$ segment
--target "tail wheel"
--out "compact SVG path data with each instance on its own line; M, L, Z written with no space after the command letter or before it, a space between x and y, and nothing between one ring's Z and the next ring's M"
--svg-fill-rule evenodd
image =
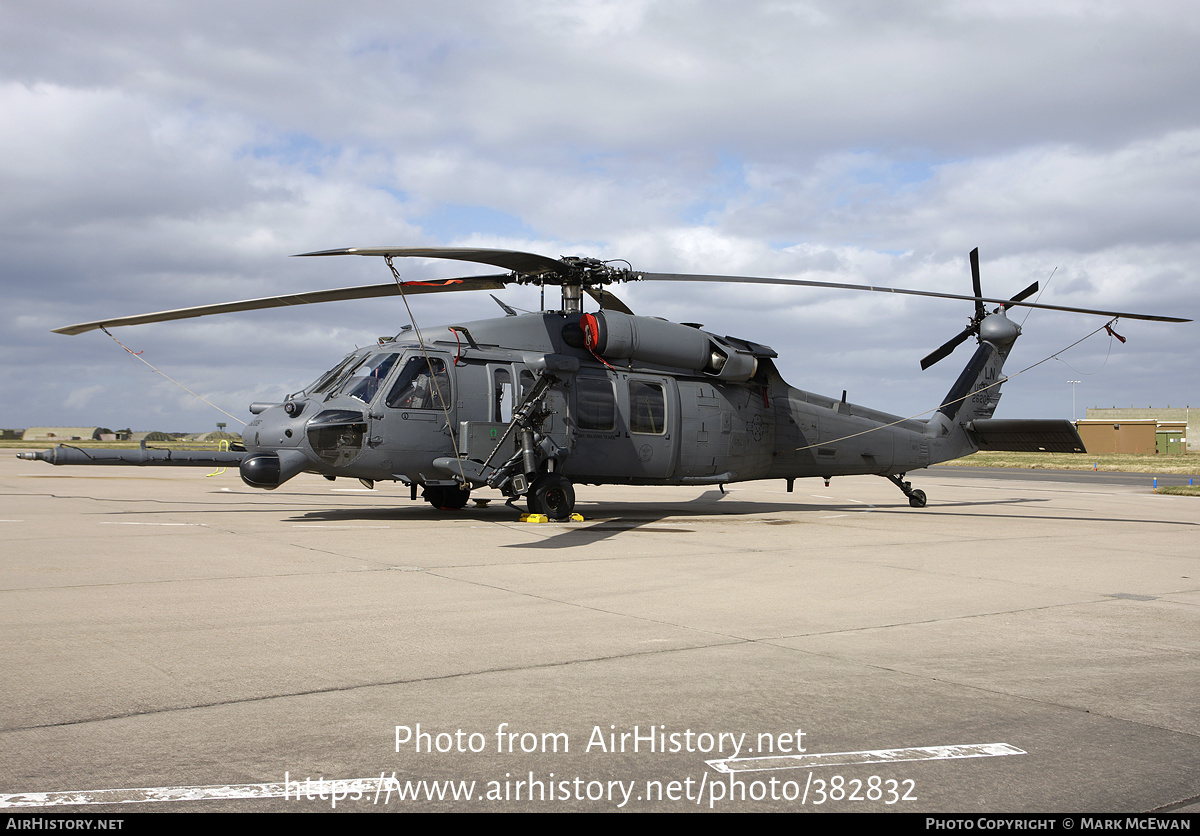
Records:
M913 490L909 496L909 503L912 508L922 508L926 506L927 502L926 494L922 490L916 489L918 490Z
M423 498L436 508L440 510L460 510L467 504L470 494L470 488L464 488L441 486L430 486L425 488L422 494Z
M531 513L543 514L553 520L567 520L574 510L575 496L572 484L567 478L555 473L544 473L535 479L527 495L528 506Z

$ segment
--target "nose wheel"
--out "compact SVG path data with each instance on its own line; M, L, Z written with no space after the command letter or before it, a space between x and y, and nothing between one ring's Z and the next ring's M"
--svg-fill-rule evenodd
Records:
M927 502L926 494L921 490L911 488L911 483L903 480L904 474L887 475L887 478L897 486L908 498L910 506L914 508L922 508L926 506Z
M572 484L567 478L556 473L542 473L533 482L526 497L530 513L543 514L553 520L566 520L570 518L575 504L575 496Z

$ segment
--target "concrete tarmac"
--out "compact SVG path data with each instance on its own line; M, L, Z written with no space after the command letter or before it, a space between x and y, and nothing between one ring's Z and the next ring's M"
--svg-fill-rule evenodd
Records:
M441 514L395 485L369 491L356 482L300 476L272 494L245 488L235 471L209 478L197 469L62 468L0 458L0 643L0 806L8 812L76 812L508 810L1038 812L1200 811L1200 498L1154 496L1147 486L1015 478L942 470L909 474L930 504L916 511L890 482L872 476L798 482L792 495L777 481L728 488L578 487L580 524L522 524L503 502Z

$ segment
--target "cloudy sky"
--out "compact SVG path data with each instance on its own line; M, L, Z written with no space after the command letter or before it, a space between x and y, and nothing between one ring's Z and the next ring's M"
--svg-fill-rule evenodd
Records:
M66 338L49 329L92 319L389 279L375 259L289 259L293 253L348 246L482 246L627 259L640 270L778 276L970 293L968 250L981 248L984 295L1006 296L1053 273L1042 302L1193 317L1200 315L1200 6L1193 2L781 0L490 0L486 2L75 2L0 0L0 278L3 282L0 426L79 425L194 431L234 422L133 358L101 332ZM935 407L969 356L967 347L923 374L918 360L964 327L972 306L964 302L742 286L630 285L617 290L633 309L773 345L791 384L909 416ZM349 351L409 322L400 300L388 298L116 329L113 335L171 377L244 420L247 404L299 389ZM1124 322L1124 346L1102 333L1007 383L999 417L1071 417L1073 379L1079 406L1199 405L1195 326ZM1034 311L1005 371L1012 374L1053 355L1103 325L1104 319ZM422 326L498 315L486 293L414 298L413 312ZM406 279L489 272L447 262L413 262ZM517 288L500 294L512 306L536 309L537 290Z

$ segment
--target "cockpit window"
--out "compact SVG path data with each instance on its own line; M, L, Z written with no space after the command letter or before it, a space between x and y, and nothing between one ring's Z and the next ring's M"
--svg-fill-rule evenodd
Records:
M376 354L365 359L354 371L341 390L344 394L369 404L374 398L383 381L387 376L399 355L391 352L391 354Z
M451 398L449 378L444 361L440 358L410 357L392 387L386 399L386 404L389 408L406 409L439 409L448 408L452 403Z
M330 370L325 373L312 384L301 391L309 395L318 394L329 388L340 375L350 364L355 357L356 352L353 352L344 358Z

